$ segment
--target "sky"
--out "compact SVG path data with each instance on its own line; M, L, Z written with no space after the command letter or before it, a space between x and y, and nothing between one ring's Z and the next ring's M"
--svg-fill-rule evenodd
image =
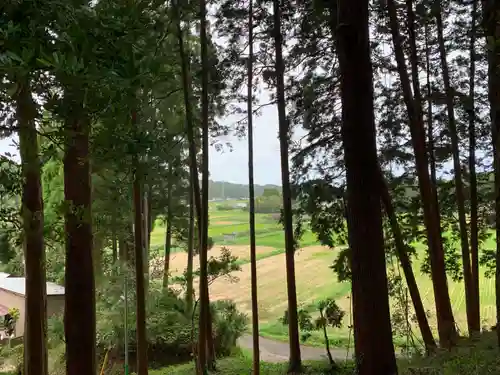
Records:
M254 180L256 184L272 184L281 185L280 153L278 137L278 119L276 106L268 106L263 108L262 112L260 116L254 116ZM224 181L244 184L248 184L248 149L247 138L238 139L236 136L220 137L221 142L230 142L234 148L230 152L226 147L220 153L213 148L209 159L211 179L217 181ZM225 122L230 123L228 118Z
M267 106L262 109L260 116L254 116L254 180L256 184L272 184L281 185L281 177L279 144L277 136L278 134L278 119L276 106ZM236 136L226 136L219 139L223 143L230 142L233 149L230 153L228 148L224 147L223 151L218 151L212 146L209 157L210 179L217 181L223 181L244 184L248 184L248 151L247 138L238 139ZM3 155L7 152L15 155L18 160L18 152L15 146L12 146L13 139L0 139L0 154ZM220 122L230 124L235 122L239 118L225 118Z

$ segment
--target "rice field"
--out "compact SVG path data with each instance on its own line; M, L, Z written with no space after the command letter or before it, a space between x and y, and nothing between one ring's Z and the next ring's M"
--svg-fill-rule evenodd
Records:
M278 321L287 307L284 244L284 233L275 216L257 213L256 218L259 315L261 334L280 339L286 339L288 327L283 327ZM336 252L318 245L315 236L310 232L306 232L300 244L302 249L296 253L296 272L297 298L300 306L310 308L315 301L332 296L346 313L343 328L330 330L331 340L341 345L346 343L351 335L349 331L351 304L349 283L339 283L335 274L330 268L336 256ZM233 274L237 281L224 279L217 280L209 287L212 300L223 299L235 300L240 310L250 314L251 310L248 213L242 210L218 211L211 207L209 234L214 240L214 246L208 256L218 256L221 246L226 246L239 258L242 270ZM495 302L495 285L493 279L488 279L481 275L481 318L484 326L493 325L496 319ZM463 283L449 280L449 290L456 321L461 331L466 333L465 297ZM420 273L418 258L414 263L417 280L424 303L430 314L431 326L436 327L435 317L434 299L431 281L429 277ZM187 258L185 252L178 248L171 258L171 270L174 275L183 273ZM157 225L152 235L152 247L162 248L164 237L164 227ZM322 337L314 334L309 342L318 344L322 343ZM418 330L414 326L413 330L418 336ZM493 246L491 240L485 246ZM199 265L195 259L195 268Z

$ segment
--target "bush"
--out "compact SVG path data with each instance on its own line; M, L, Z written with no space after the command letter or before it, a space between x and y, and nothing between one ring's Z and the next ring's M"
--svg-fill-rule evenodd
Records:
M165 365L185 362L192 359L192 337L196 340L198 328L197 320L198 310L195 314L193 327L191 314L187 312L184 301L178 294L171 291L166 292L152 283L150 287L147 299L147 321L148 359L157 365ZM98 354L102 361L106 351L110 348L110 362L118 364L123 361L125 328L124 300L122 298L123 276L117 276L115 281L112 276L104 289L98 290L96 298L96 311L97 325L96 334ZM211 304L216 351L219 356L227 355L235 345L236 341L244 332L247 326L247 317L236 310L235 304L230 301L221 301ZM135 313L135 287L129 277L129 306L127 326L129 342L130 364L135 363L136 330ZM54 317L50 319L49 328L50 347L54 347L63 342L64 331L61 317Z
M275 195L270 196L261 196L255 199L255 213L272 214L277 214L281 212L282 206L283 201L281 196ZM248 204L245 208L246 211L250 210Z
M239 210L242 208L229 204L220 204L215 206L218 211L228 211Z

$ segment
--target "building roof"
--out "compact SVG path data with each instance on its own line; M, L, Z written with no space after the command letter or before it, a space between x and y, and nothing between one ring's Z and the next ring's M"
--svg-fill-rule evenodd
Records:
M3 305L0 305L0 317L2 317L8 314L9 312L9 308Z
M0 288L13 293L19 294L25 296L25 287L26 281L24 277L10 277L6 278L0 279ZM47 295L64 295L65 293L64 287L57 284L51 282L47 282Z

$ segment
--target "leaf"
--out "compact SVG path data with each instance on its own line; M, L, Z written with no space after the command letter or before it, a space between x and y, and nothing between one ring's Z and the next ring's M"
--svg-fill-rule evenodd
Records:
M50 62L46 60L41 58L37 58L37 62L41 64L42 66L49 67L53 67L53 64Z
M23 63L23 61L20 56L11 51L6 51L5 54L12 60L14 60L20 63Z
M18 90L18 85L17 83L13 83L8 87L7 92L7 94L11 97L13 97L16 93Z

